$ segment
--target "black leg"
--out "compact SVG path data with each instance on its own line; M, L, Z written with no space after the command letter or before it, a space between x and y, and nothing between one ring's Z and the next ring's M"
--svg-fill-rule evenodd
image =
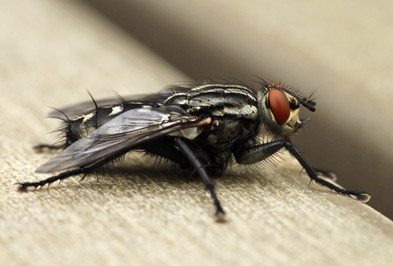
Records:
M61 150L65 148L65 146L63 145L54 145L42 143L33 146L33 150L38 153L41 153L47 150Z
M337 177L335 173L329 170L319 168L315 167L312 168L318 173L316 174L321 175L333 181L337 181Z
M265 144L258 145L251 147L238 151L234 154L237 162L240 164L253 164L262 161L266 159L274 154L282 148L283 148L283 144L281 142L277 141L272 141L274 142L263 143Z
M27 192L27 189L31 187L38 188L36 187L41 187L48 184L48 185L55 182L59 180L63 180L72 176L81 174L83 173L87 175L88 171L84 169L77 169L75 170L67 171L54 176L52 176L43 180L32 182L23 182L17 183L18 186L17 191L20 192Z
M201 163L198 158L194 155L193 151L189 148L185 141L179 138L176 138L175 141L180 150L182 151L189 161L191 165L193 165L198 172L202 179L205 185L206 190L208 191L212 199L216 209L215 215L216 219L216 221L220 222L224 222L225 211L224 211L218 198L215 191L215 186Z
M310 178L318 183L327 187L337 192L338 193L354 197L360 201L367 202L370 198L370 196L364 192L358 191L353 191L342 188L319 177L317 171L302 157L300 153L289 141L285 140L279 140L263 144L238 152L235 155L237 162L241 164L252 164L267 158L282 148L286 148L298 161L301 165L306 171Z

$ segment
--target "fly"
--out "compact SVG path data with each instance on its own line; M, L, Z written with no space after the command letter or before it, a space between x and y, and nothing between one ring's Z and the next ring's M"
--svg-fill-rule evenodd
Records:
M39 181L18 183L18 192L25 192L31 187L36 188L77 175L86 175L131 151L142 150L150 154L162 157L176 163L182 168L197 171L215 206L215 218L219 221L223 220L225 212L217 195L215 187L210 175L223 175L229 163L233 157L237 163L247 165L265 160L284 148L297 160L307 173L310 179L339 193L353 197L365 203L371 198L365 192L347 190L322 177L333 176L311 166L291 143L290 136L300 129L308 119L300 119L299 113L301 105L314 113L316 105L315 101L300 94L279 83L261 80L258 86L251 86L240 84L224 84L216 83L191 86L175 86L164 89L154 94L122 98L119 94L117 98L97 101L92 97L92 101L78 104L53 111L49 116L63 120L62 133L65 141L59 145L39 144L35 149L62 149L60 153L37 169L36 173L58 173L50 177ZM260 142L261 137L267 134L274 136L272 141Z

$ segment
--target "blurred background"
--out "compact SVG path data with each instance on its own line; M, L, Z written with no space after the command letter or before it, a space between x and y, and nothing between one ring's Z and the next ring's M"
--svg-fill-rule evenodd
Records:
M302 115L312 117L311 121L295 141L312 164L335 171L341 184L348 188L364 190L371 194L372 198L369 204L389 217L393 218L393 190L392 186L393 160L393 113L391 105L393 98L393 6L390 1L262 1L209 0L189 1L173 0L169 1L95 0L85 0L87 4L142 43L192 79L199 80L218 77L251 80L254 73L270 80L281 81L301 90L307 95L314 92L317 99L317 112Z

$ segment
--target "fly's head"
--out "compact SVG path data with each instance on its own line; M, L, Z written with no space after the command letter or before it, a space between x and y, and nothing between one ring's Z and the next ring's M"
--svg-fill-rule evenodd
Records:
M300 118L300 105L302 105L311 111L315 111L315 107L316 103L310 98L303 97L298 93L292 91L283 84L275 82L272 82L264 84L264 93L261 100L262 101L261 110L267 127L272 133L286 137L296 132L309 119L304 119Z

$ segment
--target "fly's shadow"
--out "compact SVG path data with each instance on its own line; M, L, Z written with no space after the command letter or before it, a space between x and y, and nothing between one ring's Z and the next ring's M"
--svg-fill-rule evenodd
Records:
M154 184L163 187L170 187L187 190L191 187L204 185L201 182L197 172L187 169L182 169L177 165L165 160L158 160L149 156L145 158L137 158L138 154L134 154L127 156L119 162L115 162L98 168L93 172L86 175L81 175L74 178L72 184L62 185L63 182L51 184L50 189L54 189L60 191L65 188L78 189L88 192L90 190L98 190L104 193L112 194L111 190L115 189L118 191L127 191L132 190L136 187L139 191ZM266 186L268 182L265 176L265 171L259 167L246 168L242 167L231 167L224 177L212 176L219 186L229 190L233 190L255 186L258 186L262 188ZM43 192L49 187L43 187L43 189L35 189L34 192Z

